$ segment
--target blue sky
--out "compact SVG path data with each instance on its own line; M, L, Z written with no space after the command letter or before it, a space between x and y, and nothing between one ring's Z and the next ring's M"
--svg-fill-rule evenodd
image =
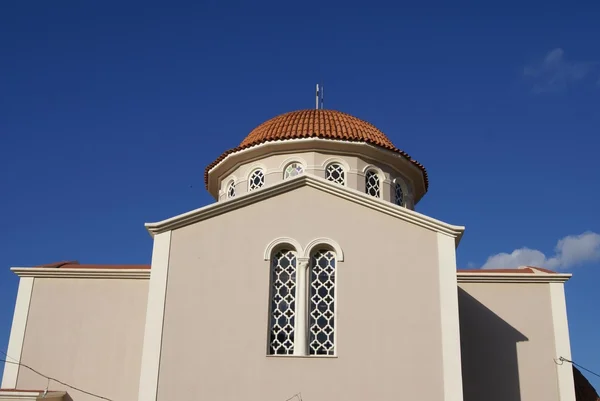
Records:
M600 359L597 284L600 279L600 234L597 148L600 144L600 51L598 47L600 4L560 6L547 2L504 2L483 6L464 2L415 4L399 2L238 3L230 2L6 2L0 6L0 218L0 349L6 350L18 280L7 268L76 259L84 263L150 263L152 241L142 225L211 203L203 185L203 169L225 149L236 146L251 129L268 118L287 111L314 107L314 83L325 82L325 106L365 118L385 132L393 142L425 165L430 175L430 190L416 210L467 229L457 255L461 268L536 262L574 274L566 289L574 361L600 373ZM587 375L598 389L600 380Z

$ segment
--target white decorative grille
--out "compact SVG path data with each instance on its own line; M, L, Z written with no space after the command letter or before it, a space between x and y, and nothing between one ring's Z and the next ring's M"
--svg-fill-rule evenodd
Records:
M333 182L341 185L345 185L345 172L341 164L335 163L327 165L325 175L326 179Z
M310 281L310 304L309 327L309 351L311 355L334 355L334 324L335 302L335 254L328 250L319 250L312 255Z
M233 181L229 183L227 189L227 198L231 198L235 197L236 193L235 187L235 183Z
M293 354L294 344L296 305L296 256L294 252L289 250L281 250L275 254L272 260L271 285L271 306L270 327L269 354L276 354L289 355Z
M257 189L263 186L265 181L264 175L263 171L259 169L260 170L255 170L251 175L249 179L248 187L250 192L251 191Z
M399 182L395 182L395 204L400 206L404 206L404 196L401 184Z
M295 162L289 164L286 168L284 172L284 179L285 179L297 176L303 173L303 168L302 164Z
M380 197L380 181L377 173L372 170L368 170L365 176L365 192L369 195L376 197Z

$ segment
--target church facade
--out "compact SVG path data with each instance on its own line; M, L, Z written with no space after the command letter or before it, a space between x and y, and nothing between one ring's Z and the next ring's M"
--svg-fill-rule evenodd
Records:
M216 200L213 204L146 226L154 241L151 265L87 265L74 262L12 269L20 278L5 370L0 399L98 400L98 395L114 401L225 400L312 400L575 401L572 367L559 359L571 359L564 285L570 276L535 267L495 270L457 270L455 253L465 229L421 214L414 209L430 185L425 167L396 147L380 130L365 121L341 112L319 109L285 113L258 126L236 147L224 153L205 169L205 187ZM86 391L80 391L42 377L27 367Z

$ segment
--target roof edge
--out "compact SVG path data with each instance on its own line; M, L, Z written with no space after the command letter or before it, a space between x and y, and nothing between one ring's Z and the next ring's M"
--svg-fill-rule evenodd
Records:
M54 401L52 400L58 401L63 400L67 392L63 391L31 390L9 389L0 389L0 398L8 400L15 399L15 400L28 401L26 400L35 401L39 400Z
M452 225L406 208L398 206L386 201L372 197L354 189L338 185L322 178L307 174L304 174L287 180L281 181L256 191L250 192L229 200L214 203L158 222L146 223L146 227L151 236L167 231L179 228L223 214L252 204L257 202L304 186L308 186L354 202L433 231L445 234L456 239L457 246L466 227Z
M67 278L90 279L150 279L150 267L139 269L90 268L64 268L26 267L12 267L11 271L20 277L47 278Z
M457 279L458 283L466 283L470 282L483 283L566 283L573 275L569 273L558 273L545 269L528 266L514 269L461 269L457 270Z
M286 142L299 140L316 139L330 141L334 142L339 141L353 143L360 143L370 145L399 155L403 157L422 172L425 189L426 193L429 188L429 178L428 173L424 165L419 162L404 151L397 148L392 149L364 140L342 139L334 139L322 137L323 136L315 134L297 138L267 139L242 146L238 146L227 150L223 153L206 167L204 173L204 180L206 189L208 189L209 183L209 174L227 158L236 153L269 143Z

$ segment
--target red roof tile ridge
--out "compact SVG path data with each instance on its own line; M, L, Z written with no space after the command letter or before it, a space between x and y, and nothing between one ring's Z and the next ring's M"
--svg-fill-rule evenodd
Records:
M510 268L498 268L496 269L457 269L457 272L462 273L470 273L474 274L489 273L522 273L520 274L527 273L533 273L532 269Z
M515 273L538 274L559 274L558 272L543 268L532 266L520 266L516 268L505 268L483 269L457 269L457 272L464 273L474 273L472 274L481 273Z
M60 268L67 269L71 268L80 269L124 269L150 269L152 265L144 264L82 264L77 261L67 261L65 262L58 262L54 263L35 266L37 268Z
M519 268L527 268L537 270L537 271L549 274L559 274L557 273L559 272L548 269L534 266L522 266Z

